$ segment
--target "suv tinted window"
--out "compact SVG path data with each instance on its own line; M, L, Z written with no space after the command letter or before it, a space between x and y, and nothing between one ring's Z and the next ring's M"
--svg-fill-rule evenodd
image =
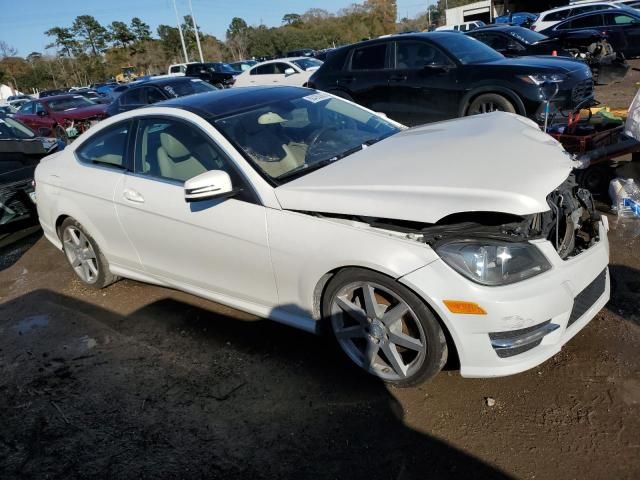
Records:
M408 41L396 43L396 68L401 69L419 69L427 65L445 65L450 64L448 58L435 47L425 42L417 42Z
M124 122L109 128L95 135L90 139L82 144L76 151L76 156L82 163L110 165L118 167L125 167L124 161L130 124L129 122Z
M635 18L625 14L605 14L605 21L607 25L627 25L631 24L636 20Z
M353 53L351 64L351 70L371 70L384 69L387 49L387 43L365 47L356 49Z
M125 105L140 105L146 103L145 98L144 92L144 88L135 88L122 94L120 100L120 104Z
M582 28L589 28L601 26L603 25L602 14L592 14L581 18L578 18L569 22L570 26L569 28L577 29Z

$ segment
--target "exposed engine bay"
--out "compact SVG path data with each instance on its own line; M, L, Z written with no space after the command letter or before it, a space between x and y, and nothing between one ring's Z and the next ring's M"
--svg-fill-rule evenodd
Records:
M562 260L576 256L599 241L599 228L600 214L596 211L590 191L579 187L572 174L559 186L547 196L549 211L524 216L495 212L467 212L450 215L433 224L369 217L312 213L316 216L368 224L372 228L395 232L406 238L436 246L452 239L467 239L480 238L516 242L543 238L551 241Z
M626 74L629 68L623 55L614 51L613 47L604 37L599 38L592 38L593 42L588 44L588 46L575 44L570 43L565 48L574 58L582 60L588 64L592 71L595 82L601 84L608 84L613 82L622 80Z

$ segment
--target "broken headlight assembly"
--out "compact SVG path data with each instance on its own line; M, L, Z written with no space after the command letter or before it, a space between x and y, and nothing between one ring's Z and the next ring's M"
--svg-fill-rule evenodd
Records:
M474 282L488 286L497 286L510 284L527 279L549 270L551 266L546 258L535 245L528 243L518 243L489 240L458 240L444 243L436 247L436 251L441 258L456 271Z

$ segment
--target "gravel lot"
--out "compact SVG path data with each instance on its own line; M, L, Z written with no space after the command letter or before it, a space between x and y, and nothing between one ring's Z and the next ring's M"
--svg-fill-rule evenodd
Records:
M62 255L36 232L0 247L0 478L244 478L411 479L415 478L640 479L640 220L621 221L610 216L612 300L602 312L554 358L524 374L498 379L473 380L461 378L453 365L423 387L403 390L389 388L351 367L332 342L178 292L125 280L99 292L84 288L68 268ZM603 89L603 97L613 89L628 97L632 82Z

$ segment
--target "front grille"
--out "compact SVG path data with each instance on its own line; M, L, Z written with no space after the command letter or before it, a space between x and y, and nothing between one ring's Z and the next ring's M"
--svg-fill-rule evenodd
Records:
M605 269L586 287L575 297L573 306L567 327L571 325L576 321L601 297L605 290L607 270Z
M594 83L592 79L588 79L578 83L572 90L572 100L575 102L580 102L592 96L594 89Z

